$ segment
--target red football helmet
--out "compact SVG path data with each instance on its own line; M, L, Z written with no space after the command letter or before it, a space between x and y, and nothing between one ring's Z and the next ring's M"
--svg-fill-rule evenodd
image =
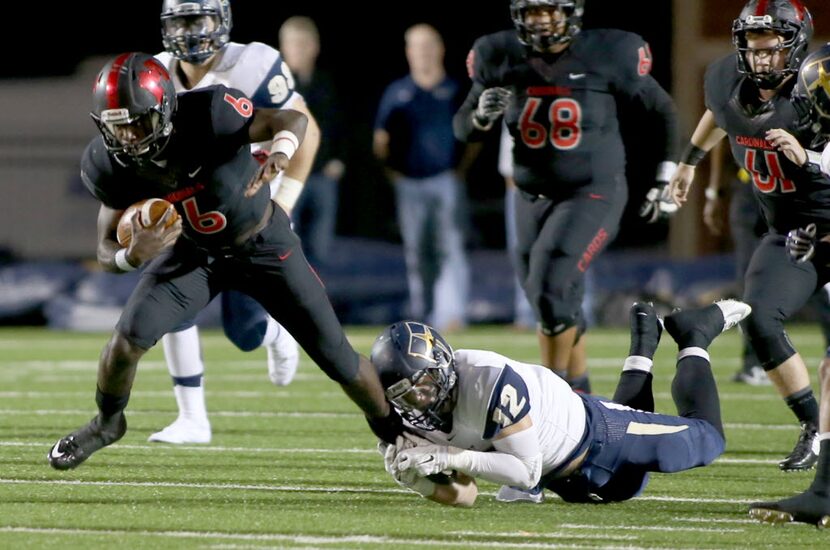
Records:
M172 117L176 107L176 92L169 74L163 65L152 56L144 53L131 52L121 54L108 62L97 76L93 90L93 109L90 114L103 135L107 149L121 162L145 162L154 158L163 150L172 132Z
M748 75L760 88L774 89L788 76L797 72L806 54L808 45L813 33L812 15L800 0L749 0L733 23L732 30L733 43L738 51L738 71ZM771 31L781 36L783 40L778 49L790 49L784 70L773 70L768 72L758 73L752 70L746 58L748 50L746 33L751 31L758 32Z

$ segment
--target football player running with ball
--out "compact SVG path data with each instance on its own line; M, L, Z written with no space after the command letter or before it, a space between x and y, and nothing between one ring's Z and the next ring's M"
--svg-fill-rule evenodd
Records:
M98 218L98 261L108 271L128 271L149 261L124 309L111 338L100 356L96 397L99 412L89 423L59 440L47 455L52 467L62 470L75 468L96 451L119 440L127 431L125 412L139 359L165 334L203 309L220 291L244 289L293 334L310 357L364 411L378 437L392 442L400 429L400 418L390 410L374 367L351 348L321 283L303 256L300 240L291 230L287 213L272 199L268 182L287 165L303 139L308 119L296 110L255 109L251 100L239 90L217 85L177 96L170 75L160 62L147 54L131 52L119 55L105 65L94 83L92 116L102 133L87 146L81 162L83 183L101 203ZM154 226L134 233L129 248L121 248L116 241L116 228L122 211L137 200L160 196L174 204L183 221L163 230ZM268 157L261 166L252 156L250 144L272 139Z
M511 0L510 10L515 29L483 36L475 42L467 60L473 87L454 119L455 135L462 141L480 141L488 131L502 127L497 122L502 116L514 141L514 177L519 193L516 201L518 276L537 319L542 364L566 379L575 389L590 393L585 354L584 323L581 312L586 269L616 236L628 197L625 175L625 152L617 116L630 108L643 115L640 123L656 128L649 140L666 161L659 164L657 183L642 213L655 220L663 209L675 207L659 197L674 169L673 157L676 145L676 114L672 99L650 74L652 59L649 45L637 35L616 29L580 30L584 0Z
M541 503L547 488L568 502L601 503L623 501L641 494L648 482L650 472L676 472L707 465L723 453L725 442L718 395L707 348L720 333L734 326L751 312L744 302L725 300L700 309L675 312L665 319L665 326L678 345L677 366L671 389L679 417L654 413L651 370L663 326L650 304L638 303L631 308L631 344L613 400L573 392L568 384L545 367L522 363L490 351L454 350L434 329L416 322L401 322L388 327L375 341L371 355L389 399L413 433L399 436L394 444L380 444L387 470L399 484L441 504L471 506L477 497L476 477L504 485L498 501L524 500Z

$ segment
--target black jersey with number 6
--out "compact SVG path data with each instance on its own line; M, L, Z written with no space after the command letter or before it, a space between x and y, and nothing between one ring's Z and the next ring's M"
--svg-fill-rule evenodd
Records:
M717 126L727 132L734 160L750 174L754 193L759 202L768 226L777 233L784 234L793 229L815 222L819 227L819 234L830 233L830 179L815 170L808 170L789 161L783 153L775 149L765 138L767 130L780 128L796 136L804 147L810 143L813 136L803 133L798 122L798 116L790 100L794 81L787 84L770 100L761 102L756 84L738 72L736 54L731 54L709 65L705 75L705 106L713 113Z
M151 197L161 197L173 203L183 220L183 234L198 245L208 249L232 244L236 238L257 225L262 219L270 201L269 185L263 185L253 197L244 198L244 189L258 171L259 165L251 154L248 132L254 113L253 104L241 91L218 85L178 95L178 106L172 118L173 130L166 147L158 158L142 164L123 163L108 153L101 136L93 139L84 152L81 166L82 180L91 193L106 206L115 209L125 209L134 202Z

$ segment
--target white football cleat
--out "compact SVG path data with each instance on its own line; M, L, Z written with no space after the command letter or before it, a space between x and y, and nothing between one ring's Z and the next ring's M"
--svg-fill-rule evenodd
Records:
M751 306L741 301L729 299L714 302L720 308L724 318L724 325L722 331L723 333L734 327L742 320L749 316L752 310Z
M297 370L299 359L299 350L297 342L285 328L280 325L278 335L272 343L266 346L267 354L268 375L272 383L279 386L284 386L289 384L293 379Z
M529 490L525 490L510 486L503 485L499 490L495 498L500 502L528 502L536 504L541 504L545 501L544 491L540 486Z
M212 435L210 424L206 419L203 421L196 421L180 417L175 421L164 429L149 436L147 441L175 444L205 444L210 443Z

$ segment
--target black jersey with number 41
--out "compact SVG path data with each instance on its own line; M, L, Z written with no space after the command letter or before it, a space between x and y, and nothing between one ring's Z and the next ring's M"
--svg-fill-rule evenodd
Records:
M705 75L705 106L713 113L717 126L727 132L734 160L750 174L754 193L759 202L768 226L779 234L785 234L792 229L816 222L821 234L830 232L830 179L815 170L808 170L789 161L783 153L775 149L765 138L767 130L780 128L796 136L804 147L814 136L803 133L798 124L798 116L790 100L793 82L788 83L771 99L765 102L760 101L756 84L738 72L736 55L732 54L709 65Z
M121 162L107 151L101 136L93 139L84 152L81 165L82 180L91 193L107 207L121 210L142 199L160 197L173 203L183 220L183 233L200 246L210 248L230 245L239 236L257 225L263 217L270 200L270 187L264 184L253 197L244 198L244 189L256 174L260 166L251 154L248 131L254 112L252 103L241 91L218 85L178 95L178 106L172 118L173 131L166 146L158 158L146 163Z
M514 140L514 175L518 186L528 192L554 197L592 183L614 185L620 181L625 169L625 149L619 126L619 112L623 109L638 108L645 114L656 114L660 122L657 134L645 136L640 146L663 148L662 159L672 158L676 141L676 119L671 98L650 75L652 59L648 44L636 34L614 29L596 29L579 32L565 51L555 56L529 53L519 42L515 31L504 31L484 36L475 41L467 66L474 84L462 108L472 112L482 91L492 87L508 87L513 93L513 99L505 112L505 121Z

